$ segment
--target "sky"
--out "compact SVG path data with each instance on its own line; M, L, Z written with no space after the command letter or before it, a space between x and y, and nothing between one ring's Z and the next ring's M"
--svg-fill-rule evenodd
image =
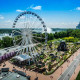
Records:
M54 28L76 28L76 27L80 21L80 0L0 0L0 28L8 28L6 27L12 28L12 25L14 21L17 16L18 15L22 12L26 10L27 11L31 11L36 13L42 18L45 23L47 27Z

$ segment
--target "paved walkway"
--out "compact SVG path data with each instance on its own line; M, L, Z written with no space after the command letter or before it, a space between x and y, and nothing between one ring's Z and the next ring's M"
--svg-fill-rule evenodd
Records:
M71 80L76 80L76 78L80 70L80 64L79 64L74 73L70 79Z
M77 52L74 53L68 60L69 61L67 61L59 68L51 75L45 75L41 74L31 71L23 70L23 69L16 66L14 67L18 70L20 70L26 72L26 74L31 76L31 80L34 80L35 77L38 76L39 80L56 80L60 77L61 73L63 73L69 66L76 57L76 56L80 54L80 49L78 49ZM7 61L4 63L8 64L4 67L9 67L12 72L13 66L13 65ZM74 80L74 77L73 74L70 80ZM77 73L78 70L78 68L76 72L75 70L75 75L77 75L78 71ZM0 67L1 69L3 67L3 63ZM50 76L53 76L53 79L50 78ZM78 67L79 68L80 68L80 66ZM76 79L76 76L75 77ZM79 70L80 70L80 69L79 69Z
M69 80L74 72L75 72L76 67L79 65L80 61L80 54L75 58L77 59L74 59L70 65L60 77L58 80Z

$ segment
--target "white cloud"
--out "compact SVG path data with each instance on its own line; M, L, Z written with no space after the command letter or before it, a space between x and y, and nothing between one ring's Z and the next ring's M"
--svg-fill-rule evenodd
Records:
M35 6L31 5L31 6L26 9L29 9L40 10L42 9L42 6Z
M18 10L20 9L16 10L18 12L25 12L22 10Z
M76 10L80 10L80 7L77 7Z
M0 19L4 19L5 18L1 15L0 14Z
M42 6L34 6L36 7L32 7L32 9L37 10L41 10Z

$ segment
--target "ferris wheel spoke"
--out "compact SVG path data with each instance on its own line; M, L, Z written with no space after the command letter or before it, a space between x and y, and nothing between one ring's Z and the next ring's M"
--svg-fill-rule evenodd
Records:
M30 15L28 15L28 21L29 27L27 28L31 28L31 24L30 21L31 23L30 19Z
M15 35L14 33L14 38L18 37L16 36L22 36L19 34L20 35Z
M42 39L46 39L45 38L34 36L31 37Z
M23 45L27 44L26 43L25 39Z
M34 42L41 43L35 39L32 40L36 41Z
M21 45L24 46L24 41L23 39Z
M22 39L18 44L19 46L22 42Z
M21 34L22 34L20 31L14 30L13 31L14 34L15 32Z
M36 20L34 16L32 17L31 18L31 28L33 28L34 24L37 20L37 17Z
M27 16L27 22L26 25L28 29L30 27L29 20L29 15L25 15Z
M18 41L22 39L23 38L20 38L15 41Z
M32 28L33 18L31 15L29 19L30 20L29 25L30 23L30 28Z
M24 14L24 20L23 25L25 29L25 27L26 21L25 23L26 19L26 16Z
M37 21L37 18L32 24L32 28L33 28Z
M37 26L39 29L42 24L41 23Z

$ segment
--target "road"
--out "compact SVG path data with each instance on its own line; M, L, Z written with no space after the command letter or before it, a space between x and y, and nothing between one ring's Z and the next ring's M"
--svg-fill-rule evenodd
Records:
M80 53L73 61L70 65L59 78L58 80L69 80L72 75L75 71L76 67L79 65L80 61Z

